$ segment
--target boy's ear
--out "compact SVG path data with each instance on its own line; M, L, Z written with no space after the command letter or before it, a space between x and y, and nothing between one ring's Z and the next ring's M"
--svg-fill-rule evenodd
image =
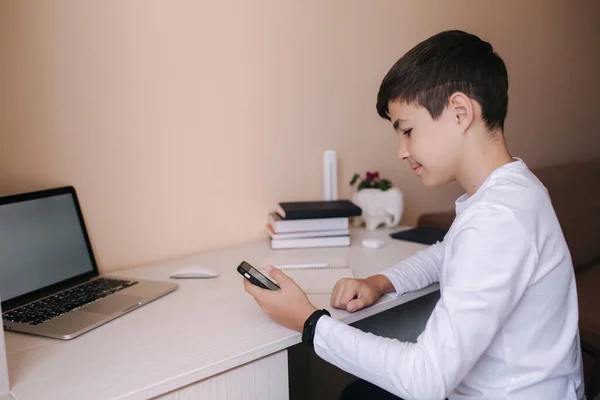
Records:
M474 113L473 105L470 98L462 92L455 92L450 96L449 101L449 107L450 111L454 113L453 117L456 123L465 127L465 129L469 127L473 121Z

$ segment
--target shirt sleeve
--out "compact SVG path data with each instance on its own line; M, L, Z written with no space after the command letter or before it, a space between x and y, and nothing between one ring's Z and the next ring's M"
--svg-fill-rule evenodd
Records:
M325 360L396 395L408 399L445 399L458 385L487 349L525 291L537 265L537 253L532 244L532 240L510 210L502 206L490 205L464 210L462 222L456 226L452 241L447 243L443 283L441 287L441 297L416 343L407 343L366 333L328 317L323 317L318 321L314 343L316 353Z
M439 281L439 277L444 255L444 242L437 242L437 243L428 247L428 248L418 252L400 263L386 269L380 274L386 276L390 281L394 287L396 295L419 290Z

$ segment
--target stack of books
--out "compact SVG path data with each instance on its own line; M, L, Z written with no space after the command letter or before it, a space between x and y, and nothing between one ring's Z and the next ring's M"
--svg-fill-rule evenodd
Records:
M350 217L361 216L362 210L349 200L333 200L327 201L281 202L276 208L276 212L270 212L267 228L272 249L308 248L313 247L334 247L347 246L351 244L349 226Z

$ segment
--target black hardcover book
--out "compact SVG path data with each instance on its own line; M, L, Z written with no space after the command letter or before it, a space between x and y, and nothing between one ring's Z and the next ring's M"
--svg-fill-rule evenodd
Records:
M362 214L362 209L349 200L332 200L330 201L313 201L291 202L282 202L278 204L277 211L281 217L287 220L307 219L330 218L337 218L359 216Z
M431 245L443 240L448 230L439 228L423 227L420 227L412 229L406 230L390 234L391 238L402 240Z

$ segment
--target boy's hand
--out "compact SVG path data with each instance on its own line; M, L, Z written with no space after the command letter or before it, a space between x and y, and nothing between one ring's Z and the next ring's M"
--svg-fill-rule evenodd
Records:
M376 275L365 279L351 279L345 278L338 281L334 287L331 302L332 306L338 308L345 309L350 312L354 312L374 304L385 292L393 291L393 287L388 278L382 275Z
M244 285L246 292L252 295L264 313L268 315L274 321L286 327L297 331L302 332L305 322L312 313L317 310L310 302L304 291L290 278L281 271L271 266L266 266L266 272L277 281L278 285L281 289L276 291L261 288L244 279Z

